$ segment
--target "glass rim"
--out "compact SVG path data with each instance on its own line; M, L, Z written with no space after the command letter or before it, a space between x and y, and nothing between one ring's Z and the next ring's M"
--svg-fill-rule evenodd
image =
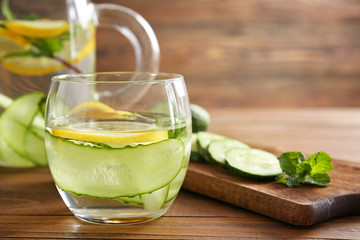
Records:
M161 72L152 72L130 71L112 71L114 72L108 71L110 72L104 72L82 73L76 73L64 74L58 75L51 77L51 81L56 82L62 82L85 83L97 84L102 83L127 83L125 84L134 83L149 83L170 82L180 80L184 80L183 75L175 73ZM129 76L128 80L96 80L88 79L97 76L113 76L119 78L127 75ZM137 80L131 81L131 77L137 74L142 75L147 75L154 76L154 79L149 79ZM158 76L163 78L155 78Z

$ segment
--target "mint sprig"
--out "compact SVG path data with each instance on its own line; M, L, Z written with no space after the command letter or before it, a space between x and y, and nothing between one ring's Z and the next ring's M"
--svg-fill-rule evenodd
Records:
M333 170L332 159L328 153L322 151L311 155L308 159L300 152L286 152L281 155L278 159L281 167L284 173L278 176L277 180L285 184L289 187L296 187L302 184L310 184L318 186L327 186L331 181L329 175L326 173Z

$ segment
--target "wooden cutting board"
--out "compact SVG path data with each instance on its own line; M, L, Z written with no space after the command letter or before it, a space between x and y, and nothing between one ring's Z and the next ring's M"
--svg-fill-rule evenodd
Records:
M226 170L215 165L205 163L191 162L183 185L184 188L258 213L295 225L304 226L312 225L335 217L360 214L360 164L352 162L334 159L333 162L334 168L329 174L332 181L330 185L326 187L303 186L295 188L289 188L282 184L275 181L265 182L249 180L233 175ZM272 152L279 157L280 153L277 149L260 147L256 147Z

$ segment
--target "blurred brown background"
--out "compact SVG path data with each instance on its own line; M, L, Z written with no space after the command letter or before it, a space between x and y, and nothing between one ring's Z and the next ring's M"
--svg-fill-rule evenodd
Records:
M360 107L360 1L355 0L197 0L93 0L98 3L107 2L119 4L130 8L141 14L152 26L159 41L161 54L161 64L160 71L182 73L185 77L191 101L209 107ZM113 31L101 29L98 33L98 71L134 70L133 50L125 38Z

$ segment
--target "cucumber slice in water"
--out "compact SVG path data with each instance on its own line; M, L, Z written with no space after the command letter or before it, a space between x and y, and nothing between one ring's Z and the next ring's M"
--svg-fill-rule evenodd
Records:
M220 164L221 166L225 165L225 161L226 153L230 150L238 148L250 148L249 146L242 142L234 139L224 139L220 140L215 140L211 141L209 145L207 150L210 157L211 161Z
M168 194L169 189L169 185L166 185L166 186L151 193L141 195L141 199L144 205L144 209L150 211L155 211L161 209L161 208L165 202L166 199Z
M225 166L232 172L236 174L241 176L260 180L263 179L272 179L276 176L282 173L282 169L276 156L268 152L258 149L250 148L248 149L246 148L230 150L226 155Z
M184 145L181 141L174 139L169 139L147 145L139 145L135 147L127 147L115 149L111 148L102 148L79 145L61 138L57 138L46 132L45 137L46 148L50 169L56 184L60 188L65 191L80 195L85 195L93 197L108 198L130 197L153 192L166 186L175 178L180 171L184 160Z
M142 201L140 196L138 194L137 196L129 197L120 197L116 199L120 200L122 203L127 204L131 204L140 206L144 205Z
M187 167L182 167L181 171L178 174L174 180L170 183L169 190L166 200L166 202L168 202L175 198L177 195L181 187L185 177L187 171Z
M216 140L228 139L224 136L208 132L198 132L198 142L197 147L198 145L198 150L200 154L207 162L211 162L211 159L207 151L207 149L211 141Z
M169 202L174 199L177 195L181 187L187 171L187 167L182 167L180 171L177 176L173 179L171 183L162 188L155 191L151 193L145 194L139 196L139 195L132 197L121 197L117 199L126 204L131 204L139 206L144 206L144 209L151 211L159 210L165 204Z

